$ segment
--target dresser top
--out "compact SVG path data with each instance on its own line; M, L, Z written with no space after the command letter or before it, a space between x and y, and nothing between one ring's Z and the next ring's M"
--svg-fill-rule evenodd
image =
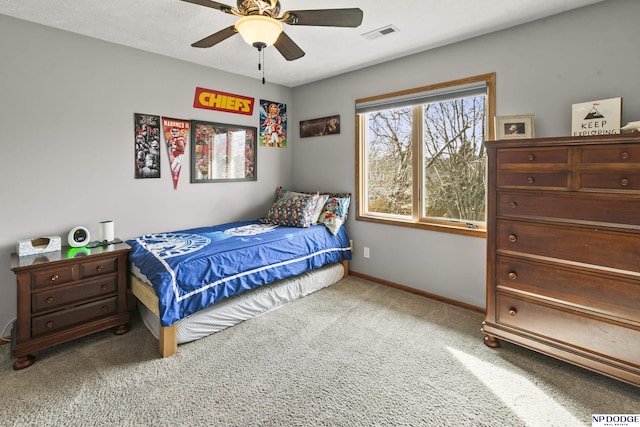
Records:
M506 147L510 148L544 146L566 146L571 145L575 146L588 145L624 144L633 143L637 144L640 143L640 132L628 133L597 136L585 136L581 137L571 136L538 138L506 139L491 141L485 141L484 145L490 148L494 147L497 148Z

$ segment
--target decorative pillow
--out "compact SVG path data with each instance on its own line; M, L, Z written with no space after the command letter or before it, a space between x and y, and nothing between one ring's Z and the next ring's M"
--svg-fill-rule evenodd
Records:
M321 213L318 219L318 223L324 224L331 233L335 235L346 220L350 202L350 198L340 197L329 197L324 205Z
M319 219L320 216L329 197L327 194L320 194L315 208L312 217L311 224L314 225L318 223Z
M323 224L334 234L336 234L341 225L348 219L348 210L350 203L351 193L324 193L302 192L296 192L279 187L275 190L275 200L277 201L284 197L291 195L308 195L319 194L319 200L318 200L311 224Z
M306 228L310 226L314 210L316 206L319 197L318 193L312 194L304 194L291 192L279 198L272 206L267 213L266 217L261 219L261 222L287 226Z

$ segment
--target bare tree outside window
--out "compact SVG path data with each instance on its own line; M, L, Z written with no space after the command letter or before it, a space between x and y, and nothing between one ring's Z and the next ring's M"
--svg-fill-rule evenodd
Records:
M483 141L494 137L489 118L495 116L495 74L490 74L434 86L435 96L430 91L430 87L407 91L355 101L359 118L358 197L359 202L358 219L370 220L398 225L418 226L450 232L473 234L484 230L486 205L485 152Z
M423 158L424 162L423 177L424 185L423 216L472 222L483 222L485 218L485 152L483 144L485 132L485 97L477 96L423 105L424 116Z
M369 113L369 134L367 150L368 156L368 211L389 214L411 216L412 212L412 124L412 116L411 107L404 107L395 109Z

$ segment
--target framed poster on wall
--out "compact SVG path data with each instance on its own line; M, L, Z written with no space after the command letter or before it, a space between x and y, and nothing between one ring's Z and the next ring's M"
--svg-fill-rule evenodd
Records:
M200 183L230 181L253 181L257 179L257 152L256 148L257 128L245 126L199 121L191 121L191 183Z

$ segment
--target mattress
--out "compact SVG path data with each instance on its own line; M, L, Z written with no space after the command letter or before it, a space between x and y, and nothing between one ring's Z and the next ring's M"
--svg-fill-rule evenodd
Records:
M199 339L220 331L244 321L276 309L290 302L337 283L344 277L344 266L340 263L326 265L318 269L262 286L233 297L228 298L201 310L177 322L177 344L182 344ZM144 323L156 338L159 338L160 319L139 301L138 303L139 312ZM140 277L140 271L132 267L132 272L148 283L144 277Z

